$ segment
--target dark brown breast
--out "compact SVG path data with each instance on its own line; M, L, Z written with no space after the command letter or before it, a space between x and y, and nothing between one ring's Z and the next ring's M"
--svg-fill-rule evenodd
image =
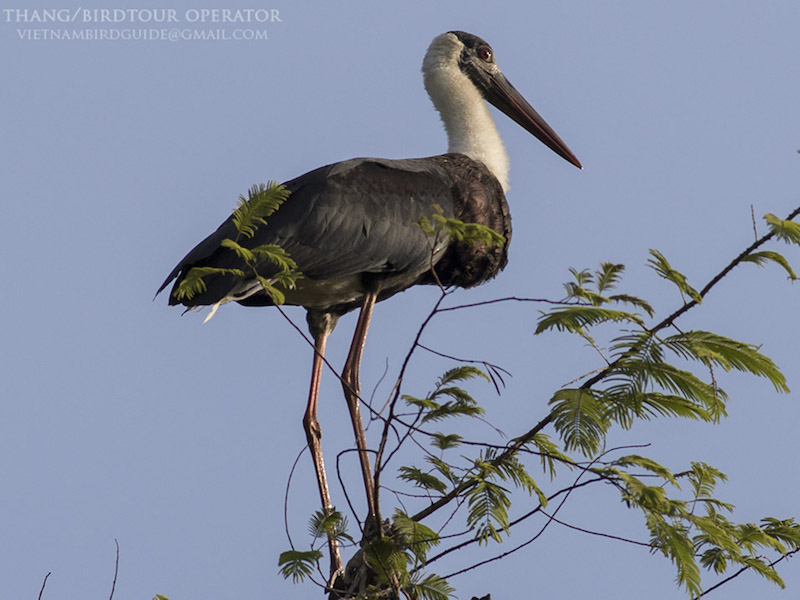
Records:
M435 158L443 160L441 166L451 174L453 184L453 217L466 223L476 223L490 228L505 237L506 242L503 246L488 247L484 245L459 242L452 242L435 266L436 275L443 286L473 287L494 277L506 266L508 258L507 253L512 231L509 209L500 183L483 164L461 154L446 154ZM436 284L436 278L428 271L419 283Z

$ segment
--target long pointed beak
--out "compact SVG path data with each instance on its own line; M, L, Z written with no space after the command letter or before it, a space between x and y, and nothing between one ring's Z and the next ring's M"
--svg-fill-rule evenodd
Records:
M577 167L582 169L581 163L564 142L537 112L505 77L502 73L490 74L490 82L485 91L486 99L492 104L537 138L548 147L560 156Z

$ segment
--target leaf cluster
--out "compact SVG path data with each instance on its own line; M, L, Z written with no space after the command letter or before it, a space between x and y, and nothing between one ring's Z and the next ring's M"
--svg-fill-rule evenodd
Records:
M418 419L423 423L442 420L447 418L459 416L467 416L474 417L483 415L485 411L465 389L452 384L478 377L491 381L488 375L479 368L468 365L462 365L446 372L438 379L433 390L423 398L418 398L408 395L401 396L407 404L419 409ZM437 443L446 447L457 442L457 438L445 438L437 438Z
M433 213L430 218L423 215L418 219L418 225L428 237L435 240L446 239L472 245L480 245L488 247L503 247L506 243L506 238L491 228L481 224L464 222L458 219L445 217L440 205L433 205Z
M550 417L567 450L578 450L589 457L597 453L609 428L614 424L629 429L636 419L650 419L656 417L679 417L713 422L724 416L728 396L718 385L714 369L742 371L768 379L779 393L788 391L785 378L773 361L763 354L758 346L702 330L682 331L666 336L660 334L668 322L649 327L644 314L606 307L612 303L628 304L652 316L652 310L646 301L628 294L607 294L617 285L623 266L604 263L595 273L572 270L573 280L567 284L568 301L582 301L582 304L560 306L542 314L536 329L536 335L552 329L578 335L596 347L591 329L605 323L625 323L633 329L612 338L605 367L581 385L558 390L550 400ZM660 253L651 250L656 271L693 298L700 295L686 283L686 277L669 265ZM708 374L706 380L684 366L685 362L698 364Z
M546 507L548 500L544 493L527 471L523 463L513 453L500 458L495 450L489 449L474 460L472 468L463 479L465 489L464 493L468 507L467 524L480 544L487 543L490 539L498 542L502 542L501 531L509 533L510 523L508 511L511 505L510 491L499 482L511 481L517 488L525 490L530 495L536 494L540 507Z
M370 571L374 579L360 596L364 598L379 597L382 590L393 589L397 592L402 590L405 596L413 600L447 600L453 596L455 591L446 580L435 574L424 572L428 551L440 543L440 538L436 532L424 525L412 519L398 508L394 514L390 525L384 528L384 535L378 538L365 541L362 546L365 560L370 567Z
M565 284L566 296L563 303L567 306L560 306L542 314L535 331L536 335L551 329L577 334L585 338L591 344L595 344L593 339L589 334L587 329L605 323L630 324L643 327L644 320L639 310L652 317L654 313L652 306L646 301L633 295L612 293L624 272L625 266L604 261L596 271L570 269L573 279ZM613 308L618 306L628 307L628 310Z
M408 598L423 600L447 600L454 595L454 590L445 580L433 573L423 573L428 551L440 543L438 534L426 526L413 520L400 510L396 510L390 525L385 526L382 535L362 541L361 556L369 568L370 580L357 595L358 599L383 598L387 589L402 590ZM303 551L294 549L281 553L279 560L279 571L285 579L291 578L296 584L320 570L319 563L324 554L317 546L321 540L331 537L340 542L345 541L354 546L353 538L347 533L347 520L337 511L316 511L309 523L309 532L312 538L312 548Z
M430 453L424 458L430 467L426 471L414 466L402 466L399 470L399 477L426 491L432 499L441 498L448 493L457 495L465 501L467 506L466 523L468 529L480 544L493 540L500 543L502 530L508 532L509 524L510 490L505 486L506 482L537 496L542 507L547 504L547 497L514 453L499 454L495 449L487 449L471 460L462 456L460 466L444 460L444 451L460 446L462 437L457 434L429 433L432 447L441 450L441 456ZM448 417L483 415L483 410L465 390L452 383L479 377L490 380L484 371L468 364L448 371L437 381L433 391L424 398L402 396L410 406L418 408L417 421L423 423L440 420ZM546 451L542 453L543 464L553 466L554 456L563 457L545 435L534 437L533 442ZM448 399L442 403L441 397Z
M472 379L481 378L491 382L489 377L482 369L469 365L461 365L446 372L436 381L433 389L423 398L406 395L401 396L407 405L417 410L414 421L414 425L442 421L450 418L466 416L474 418L482 416L485 411L466 389L454 384ZM410 482L430 495L440 495L462 483L461 474L464 470L455 467L433 453L428 453L424 460L431 466L425 471L415 466L401 466L399 470L400 479ZM463 438L458 434L435 432L430 434L431 445L442 452L459 447Z
M426 505L416 515L399 509L377 537L363 540L360 551L372 577L357 598L405 597L445 600L454 593L446 579L423 572L438 558L472 544L501 543L512 528L543 509L555 498L592 483L605 482L618 491L623 504L642 513L650 541L645 545L675 564L678 582L693 598L702 595L701 572L720 575L734 569L756 571L769 581L784 586L774 566L783 557L800 550L800 526L792 519L765 518L757 523L735 523L731 517L733 506L717 497L715 488L726 479L724 473L701 461L682 472L674 472L649 457L631 454L609 461L605 436L612 427L631 428L638 420L671 417L715 422L725 416L728 396L718 382L721 372L738 371L767 379L777 392L788 392L785 376L759 346L700 329L681 330L675 323L684 312L702 302L708 291L734 267L743 262L778 264L794 280L794 271L780 253L760 248L770 237L800 245L800 224L766 215L770 233L755 242L703 288L698 289L658 251L650 250L649 267L679 292L684 305L657 323L652 305L643 298L619 291L625 266L603 262L596 270L571 270L571 280L565 284L566 298L540 314L535 333L560 332L578 336L603 358L601 366L552 394L545 418L504 446L468 441L459 433L426 430L434 424L451 423L453 417L485 418L482 406L465 388L464 381L491 377L471 364L447 370L425 396L400 395L409 409L406 414L391 413L386 431L397 431L398 446L411 439L424 451L424 464L400 466L398 478L416 488L413 495ZM488 244L500 241L465 224L444 218L440 210L429 219L421 218L419 225L433 240L434 250L444 238ZM546 493L526 468L525 455L538 457L542 473L553 479L559 466L580 473L571 485ZM322 556L313 544L310 550L281 557L284 577L307 577ZM340 518L324 514L310 530L315 540L324 535L345 537ZM440 550L446 526L456 521L465 523L468 539ZM512 500L517 507L515 488L534 500L534 509L512 519ZM423 520L449 505L452 510L440 531L433 531ZM596 340L601 326L614 331L602 347ZM552 438L542 430L550 425L556 432ZM430 446L420 443L419 436L427 436ZM544 526L555 520L560 504ZM464 448L481 448L469 456ZM588 473L595 478L578 483Z
M285 300L284 289L293 289L298 278L302 276L296 264L282 247L272 244L266 244L247 248L245 241L253 238L258 228L267 224L267 217L271 216L289 196L290 192L285 187L274 182L267 184L259 184L252 186L248 193L248 197L240 196L237 207L230 218L238 231L235 239L223 239L219 246L234 253L243 264L243 268L192 267L181 280L173 293L174 298L180 301L189 299L207 290L205 278L212 276L233 276L241 278L250 277L257 280L264 292L270 295L275 304L282 304ZM274 266L269 277L261 276L259 268L263 263L269 263Z
M629 507L641 510L650 534L650 545L653 552L661 553L676 565L678 583L694 598L702 593L701 568L723 575L731 566L750 569L783 588L784 584L772 563L764 556L763 552L773 552L781 556L800 547L800 526L792 520L763 519L760 524L732 522L725 514L732 512L733 506L714 497L715 488L719 482L725 481L725 475L713 467L701 462L693 462L689 470L676 474L649 458L636 455L629 455L618 459L609 465L596 471L607 477L619 488L623 502ZM668 489L681 490L681 484L689 486L689 497L679 498L670 497ZM632 474L632 468L643 471L643 475Z

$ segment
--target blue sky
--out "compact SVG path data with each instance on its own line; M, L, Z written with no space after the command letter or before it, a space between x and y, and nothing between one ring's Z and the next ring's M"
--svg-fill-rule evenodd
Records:
M679 306L681 298L644 266L649 248L658 248L699 287L753 239L751 212L784 215L797 205L800 135L797 65L800 6L795 2L573 2L435 3L423 8L392 2L237 4L240 8L276 8L282 21L242 27L269 33L266 41L80 41L24 39L26 29L147 28L148 24L28 23L17 13L0 13L3 194L2 280L0 414L0 597L34 597L50 571L45 598L108 597L114 565L114 538L121 546L116 598L307 598L317 590L284 582L277 574L277 555L288 547L283 526L285 481L304 440L301 424L311 356L306 344L276 311L226 306L205 326L199 313L184 315L152 294L176 262L224 218L251 184L271 179L286 180L320 165L356 156L413 157L445 152L445 135L421 85L420 64L429 41L444 30L463 29L490 41L505 73L582 160L584 172L571 167L502 115L496 118L511 158L510 203L515 225L509 266L497 281L456 295L457 302L516 296L560 298L569 267L594 267L602 260L628 264L625 290L649 298L663 314ZM798 392L777 396L768 382L724 374L720 383L730 394L729 418L719 425L657 421L611 435L609 444L652 444L646 451L676 471L696 459L712 463L730 476L720 495L737 505L736 520L797 516ZM538 543L504 561L453 579L462 599L491 592L494 598L549 597L681 598L670 563L636 547L584 535L553 524ZM528 305L503 305L436 320L426 341L439 350L497 362L514 374L500 399L478 386L493 422L511 436L542 417L553 390L599 365L593 351L562 335L532 336L538 312ZM682 325L709 329L758 345L781 366L793 390L798 389L797 292L780 269L747 266L729 277ZM434 289L415 289L377 306L362 372L362 385L381 406L420 319L437 299ZM560 515L570 524L642 540L647 538L640 516L622 507L612 490L599 489L573 497ZM327 373L320 415L329 457L352 442L339 386ZM295 540L303 541L316 496L310 460L302 460L290 490L289 519ZM783 599L800 589L798 566L791 560L781 571L793 592L783 592L748 573L710 597ZM423 394L449 363L419 356L408 392ZM343 363L355 319L343 318L329 345L329 357L335 365ZM238 28L188 21L186 12L208 6L172 1L183 31ZM481 560L498 548L474 550L446 568ZM344 459L345 480L358 475ZM478 427L474 434L489 439L494 431ZM784 248L797 268L798 249ZM287 314L303 325L302 309Z

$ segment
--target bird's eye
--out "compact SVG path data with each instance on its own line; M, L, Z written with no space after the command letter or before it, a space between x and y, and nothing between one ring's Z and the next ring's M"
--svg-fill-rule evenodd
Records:
M486 62L492 62L492 50L488 47L484 46L478 49L478 56Z

